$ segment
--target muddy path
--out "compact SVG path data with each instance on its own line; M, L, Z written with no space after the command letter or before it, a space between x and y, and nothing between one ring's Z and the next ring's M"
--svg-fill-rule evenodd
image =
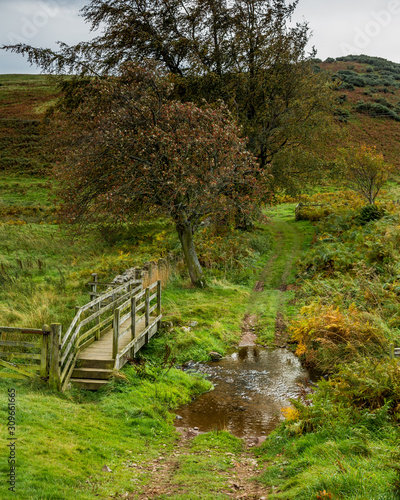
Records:
M268 232L270 233L271 251L269 256L249 298L248 314L257 317L256 331L258 335L258 342L270 346L284 346L287 338L286 333L288 318L294 309L292 303L296 287L294 283L295 277L295 263L299 258L303 249L307 245L310 238L308 234L303 232L303 228L286 217L279 216L273 216L268 227Z
M244 435L241 451L225 452L210 446L204 450L197 448L196 441L202 434L200 426L187 427L177 422L177 428L179 435L176 445L171 453L161 455L142 472L148 477L148 483L139 495L131 498L146 499L186 499L190 500L203 499L267 499L269 491L260 480L265 466L260 466L254 456L252 450L264 441L266 433L250 436ZM249 299L248 310L241 324L241 337L238 348L243 350L256 348L256 343L261 343L271 346L283 346L286 341L286 328L287 316L293 296L293 287L294 265L304 245L304 236L295 224L278 215L274 217L268 227L271 243L271 249ZM207 474L212 463L212 473L216 483L207 483ZM195 469L185 478L189 461L196 463ZM275 352L283 351L278 348Z

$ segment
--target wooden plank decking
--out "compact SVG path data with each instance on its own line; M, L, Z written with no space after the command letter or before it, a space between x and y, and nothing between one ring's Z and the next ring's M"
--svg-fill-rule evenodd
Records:
M96 390L107 384L108 380L111 376L114 369L121 369L131 357L135 355L137 351L150 340L157 330L157 322L160 318L153 316L149 316L149 324L146 328L146 319L142 318L136 325L136 333L134 341L131 336L131 317L120 325L121 331L127 330L123 335L119 337L118 348L118 353L116 359L113 358L113 328L109 329L101 338L85 348L79 353L77 358L76 367L73 372L70 381L78 387L91 390ZM126 349L131 343L131 348Z
M90 359L103 360L114 360L112 356L113 344L113 330L112 328L104 334L100 340L94 342L90 345L82 350L78 356L78 360L86 360ZM131 340L131 334L129 328L126 333L119 338L119 354L128 345ZM141 335L145 328L145 319L143 318L136 325L136 338L140 338ZM131 324L131 319L127 319L121 326L121 330L127 329ZM155 318L151 317L150 321L153 322Z

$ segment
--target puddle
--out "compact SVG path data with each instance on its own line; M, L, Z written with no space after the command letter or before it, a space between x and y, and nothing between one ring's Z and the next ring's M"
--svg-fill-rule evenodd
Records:
M245 346L237 349L218 362L203 364L195 364L189 368L208 374L208 379L214 384L214 390L202 395L191 403L176 410L177 416L176 425L180 427L198 427L200 432L225 429L238 437L250 437L259 436L270 433L282 419L281 408L288 406L290 398L297 399L304 390L304 386L309 379L309 373L301 365L297 357L291 352L285 349L276 349L270 350L257 346Z

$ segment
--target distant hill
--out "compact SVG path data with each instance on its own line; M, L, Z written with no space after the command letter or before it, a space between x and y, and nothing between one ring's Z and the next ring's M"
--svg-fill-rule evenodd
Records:
M351 143L363 143L376 146L385 156L386 160L400 168L400 65L380 58L363 55L359 56L350 56L336 58L329 58L325 61L315 60L315 70L328 72L336 84L336 91L337 96L335 114L344 129L348 131ZM45 173L52 163L44 148L43 136L40 132L41 126L41 119L50 103L57 97L57 88L48 77L41 75L0 75L0 171L7 171L11 173L40 175Z
M326 61L315 60L315 71L328 71L337 85L337 107L334 113L348 131L352 142L357 143L364 143L375 146L385 155L386 160L400 168L400 65L382 58L363 55L357 56L351 55L334 59L329 57Z

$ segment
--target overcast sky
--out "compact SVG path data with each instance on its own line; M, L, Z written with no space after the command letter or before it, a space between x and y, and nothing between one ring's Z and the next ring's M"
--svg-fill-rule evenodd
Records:
M400 0L300 0L296 13L295 20L306 20L313 32L312 43L318 49L318 56L322 59L350 54L365 54L382 57L400 63ZM79 15L79 9L90 0L0 0L0 45L22 42L35 46L55 48L55 42L59 40L72 44L88 39L90 35L88 27ZM39 69L35 66L31 67L21 56L0 51L0 74L13 73L38 73Z

